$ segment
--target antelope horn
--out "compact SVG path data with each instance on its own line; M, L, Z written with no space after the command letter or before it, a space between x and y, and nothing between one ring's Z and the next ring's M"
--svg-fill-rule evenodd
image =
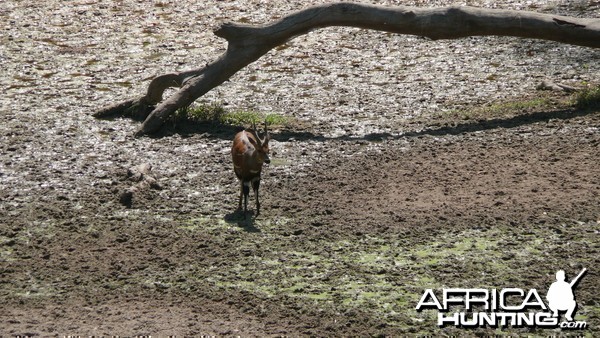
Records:
M259 136L256 129L256 125L255 121L252 121L252 125L251 129L246 130L255 138L257 142L259 147L262 147L263 141Z
M270 137L268 130L268 125L266 119L264 121L264 128L265 126L264 131L265 135L263 141L266 139L269 139Z

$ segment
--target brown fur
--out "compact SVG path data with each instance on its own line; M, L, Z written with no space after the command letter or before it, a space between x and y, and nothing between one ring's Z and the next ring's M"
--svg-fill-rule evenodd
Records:
M232 158L234 166L234 171L237 177L240 181L240 193L238 209L242 208L242 197L244 201L244 212L247 212L247 200L249 192L249 187L251 184L255 195L256 205L256 216L260 211L260 205L258 197L258 192L263 164L271 162L268 155L269 151L269 135L267 131L264 140L261 140L254 129L250 129L239 132L235 136L232 148Z

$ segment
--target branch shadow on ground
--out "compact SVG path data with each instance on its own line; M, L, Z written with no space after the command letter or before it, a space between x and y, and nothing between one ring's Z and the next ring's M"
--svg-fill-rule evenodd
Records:
M375 142L390 139L414 138L424 136L436 136L455 135L497 129L511 129L526 125L553 120L567 120L596 113L599 109L589 109L585 110L569 108L558 110L545 110L532 112L504 118L483 119L459 122L452 125L444 125L440 126L438 122L429 126L425 125L424 129L417 131L409 131L397 133L384 132L367 134L363 136L354 136L350 134L334 137L329 137L309 131L297 130L288 127L271 134L271 138L283 142L292 140L303 141L307 140L324 142L333 140L348 141L363 140ZM206 137L227 140L232 140L236 133L243 130L243 126L233 126L221 124L195 122L174 126L168 126L152 137L159 138L176 134L185 138L198 135Z
M486 120L480 120L458 124L451 126L444 126L434 129L426 129L416 132L408 132L400 135L404 137L416 137L426 135L434 136L455 135L495 129L510 129L541 122L548 122L551 120L567 120L582 116L589 115L596 111L590 110L562 109L549 111L545 110L522 114L505 118L497 118Z

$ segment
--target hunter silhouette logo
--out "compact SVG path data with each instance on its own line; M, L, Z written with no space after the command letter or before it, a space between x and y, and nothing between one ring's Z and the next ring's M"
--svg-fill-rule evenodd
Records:
M446 288L437 293L432 289L426 289L416 307L417 311L432 309L437 309L437 325L441 327L447 326L466 327L527 327L573 329L587 329L587 321L574 321L573 317L577 307L574 290L588 269L584 269L570 282L565 281L565 272L561 270L556 271L556 280L550 286L546 295L547 303L543 301L536 289L524 289L512 287L500 289L466 288ZM565 321L560 321L560 312L565 312Z
M569 321L573 321L573 315L577 306L574 295L573 289L579 281L582 276L586 273L587 269L585 267L569 284L565 280L565 272L562 270L557 271L556 276L556 281L551 284L546 297L548 301L548 307L553 311L553 317L558 317L558 311L566 311L565 318Z

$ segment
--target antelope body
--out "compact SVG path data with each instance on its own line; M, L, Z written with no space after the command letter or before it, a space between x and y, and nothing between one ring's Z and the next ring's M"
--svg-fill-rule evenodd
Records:
M242 208L242 197L244 201L244 213L247 213L247 201L251 184L255 195L256 205L256 217L260 212L260 207L258 189L259 191L262 167L264 163L270 163L268 142L270 138L265 121L265 136L262 140L257 133L255 125L250 129L243 130L235 135L231 152L234 167L234 171L241 184L238 209Z

